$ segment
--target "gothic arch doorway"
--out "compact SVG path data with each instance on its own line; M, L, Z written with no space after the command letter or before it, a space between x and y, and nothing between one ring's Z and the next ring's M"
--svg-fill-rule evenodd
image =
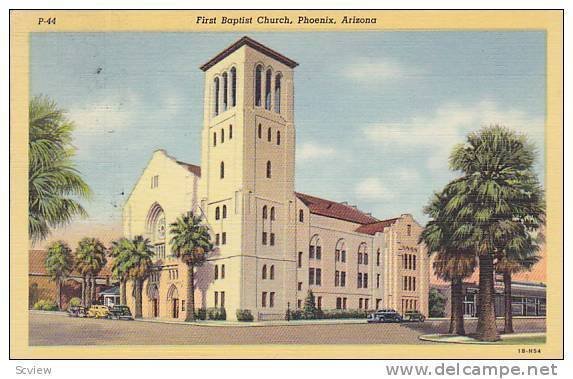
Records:
M172 318L179 318L179 296L177 287L173 284L169 288L167 296L168 309L171 311L170 312Z
M148 296L150 300L151 306L150 308L151 312L151 317L152 317L156 318L160 316L159 299L159 290L157 285L155 284L151 284L148 289Z

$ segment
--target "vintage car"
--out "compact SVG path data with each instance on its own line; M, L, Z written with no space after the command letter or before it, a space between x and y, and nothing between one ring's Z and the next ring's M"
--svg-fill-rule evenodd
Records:
M383 309L375 311L367 316L367 323L377 323L398 322L402 322L402 317L398 312L393 309Z
M110 312L108 307L104 305L92 305L89 309L87 315L88 317L99 318L107 318L107 317Z
M86 308L82 306L70 306L68 309L68 316L73 317L87 317L87 315Z
M128 306L122 305L115 305L109 309L109 313L106 317L110 319L125 320L133 320L133 316Z
M416 310L412 310L410 311L406 311L404 314L403 319L404 321L417 322L423 322L425 321L425 317L423 314Z

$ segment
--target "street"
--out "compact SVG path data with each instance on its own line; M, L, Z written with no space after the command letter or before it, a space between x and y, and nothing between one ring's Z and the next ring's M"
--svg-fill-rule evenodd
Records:
M64 316L29 312L29 346L70 345L162 345L227 344L433 344L417 339L421 334L446 333L448 328L448 321L427 321L423 323L382 324L294 325L279 326L273 325L249 326L203 326L147 322L72 318ZM515 332L545 332L545 319L514 319ZM475 329L475 320L466 320L466 330L470 332ZM503 320L498 320L500 331L503 327Z

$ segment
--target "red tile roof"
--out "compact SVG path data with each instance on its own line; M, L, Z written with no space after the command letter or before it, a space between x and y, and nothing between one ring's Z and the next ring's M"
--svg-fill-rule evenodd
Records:
M178 164L182 166L195 175L199 177L201 177L201 167L196 165L191 164L180 161L176 161Z
M328 200L309 195L296 192L296 196L308 207L311 213L319 215L343 220L361 224L368 224L378 222L379 220L370 215L359 210L355 207L349 205Z
M399 218L391 218L393 219L389 219L376 222L359 226L356 230L356 232L373 235L378 232L383 232L385 228L389 227L395 223L398 219Z
M29 250L29 274L40 275L48 275L45 267L45 263L47 255L47 250ZM103 268L98 276L98 278L110 277L112 275L111 270L111 259L108 258L107 264ZM79 277L80 275L75 269L71 274L71 276Z
M298 63L277 52L254 40L249 37L245 36L240 39L228 47L206 63L200 67L201 70L206 71L220 61L241 47L245 45L250 47L282 63L291 68L298 66Z

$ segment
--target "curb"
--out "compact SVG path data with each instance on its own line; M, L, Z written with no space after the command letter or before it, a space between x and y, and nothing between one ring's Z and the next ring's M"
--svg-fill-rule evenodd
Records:
M494 345L498 344L495 342L479 341L466 336L460 336L448 334L428 334L426 335L422 335L418 337L420 340L438 343L447 344L455 344L478 345ZM518 333L507 335L500 335L501 340L507 340L518 339L521 337L546 337L546 332L533 332L529 333L525 333ZM450 340L445 339L441 339L441 337L450 337Z
M38 310L30 309L29 312L31 313L38 314L42 314L60 316L68 316L68 313L64 311L50 311Z
M342 322L329 321L317 322L305 322L303 323L295 321L288 322L286 321L275 322L271 321L261 322L232 322L234 323L226 322L196 322L174 321L167 320L145 319L135 319L134 321L140 322L155 323L170 324L205 327L265 327L288 326L322 325L332 325L355 324L367 324L365 320L354 320Z

